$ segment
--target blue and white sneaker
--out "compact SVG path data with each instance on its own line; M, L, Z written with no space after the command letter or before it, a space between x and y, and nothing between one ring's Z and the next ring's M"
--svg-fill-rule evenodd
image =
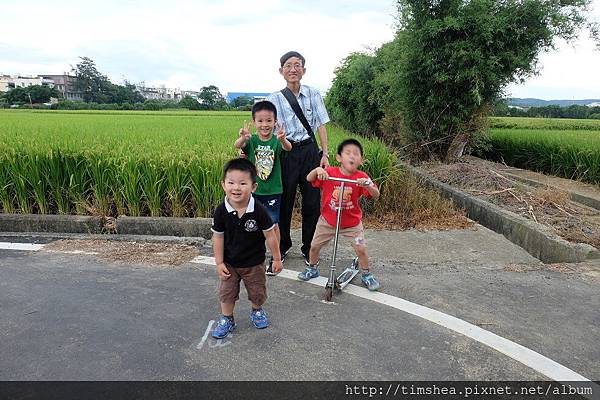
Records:
M316 268L307 267L306 269L298 274L298 277L300 280L307 281L314 278L319 277L319 270L315 267Z
M369 273L361 275L361 279L362 283L366 286L369 291L375 291L379 289L380 287L380 283L376 280L371 272L369 272Z
M250 315L250 319L254 325L257 329L263 329L269 326L269 321L265 311L262 308L258 310L252 310Z
M221 316L212 334L212 338L221 339L225 338L228 334L234 330L236 326L233 319L228 318L224 316Z

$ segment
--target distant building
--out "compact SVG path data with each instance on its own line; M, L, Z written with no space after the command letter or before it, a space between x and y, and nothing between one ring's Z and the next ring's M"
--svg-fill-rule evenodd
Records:
M18 87L22 88L37 85L53 87L57 89L63 95L64 99L71 100L83 100L81 93L75 89L75 83L76 77L66 74L60 75L14 76L6 75L0 75L0 92L5 92Z
M179 101L182 99L182 91L178 88L166 88L165 86L157 87L147 87L142 83L136 85L136 90L146 99L164 100Z
M230 103L234 100L239 97L244 96L252 97L254 99L254 103L255 102L267 99L265 98L271 93L264 93L244 92L228 92L226 98L227 102Z
M181 98L188 96L189 96L197 100L200 94L200 92L198 91L182 90L181 93Z
M83 93L77 90L75 86L77 78L64 72L62 75L43 75L43 77L52 81L54 86L62 95L65 100L76 101L83 101Z
M42 76L23 76L19 75L15 76L5 75L0 75L0 91L4 92L18 87L23 88L36 85L49 86L53 88L54 84L52 80Z

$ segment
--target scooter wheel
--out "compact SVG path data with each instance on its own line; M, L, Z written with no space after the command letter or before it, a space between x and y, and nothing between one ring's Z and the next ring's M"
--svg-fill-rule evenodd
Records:
M333 293L333 288L331 287L326 287L325 290L325 300L329 302L330 301L331 301Z

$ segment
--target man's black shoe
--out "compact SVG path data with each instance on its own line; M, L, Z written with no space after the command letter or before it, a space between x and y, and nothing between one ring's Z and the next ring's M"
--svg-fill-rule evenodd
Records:
M277 274L273 272L273 257L270 257L269 262L266 268L266 275L271 276L273 276Z

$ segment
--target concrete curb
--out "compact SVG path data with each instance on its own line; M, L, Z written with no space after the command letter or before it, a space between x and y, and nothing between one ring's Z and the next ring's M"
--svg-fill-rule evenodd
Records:
M56 215L16 214L0 214L0 231L13 232L60 232L99 234L104 232L104 222L102 217L90 216Z
M140 235L188 237L201 237L207 239L211 237L211 225L213 221L209 218L181 218L159 217L127 217L123 216L111 220L110 228L106 227L107 219L102 217L88 216L58 215L10 214L0 214L0 232L31 232L105 234L108 239L112 235L108 232L115 232L120 235Z
M561 238L545 226L526 219L512 212L503 209L483 200L471 196L431 177L421 170L412 166L405 165L408 171L428 186L440 191L445 197L452 199L457 206L466 210L467 216L484 226L502 235L545 263L568 262L579 262L589 259L600 258L600 251L591 245L581 243L573 244Z

